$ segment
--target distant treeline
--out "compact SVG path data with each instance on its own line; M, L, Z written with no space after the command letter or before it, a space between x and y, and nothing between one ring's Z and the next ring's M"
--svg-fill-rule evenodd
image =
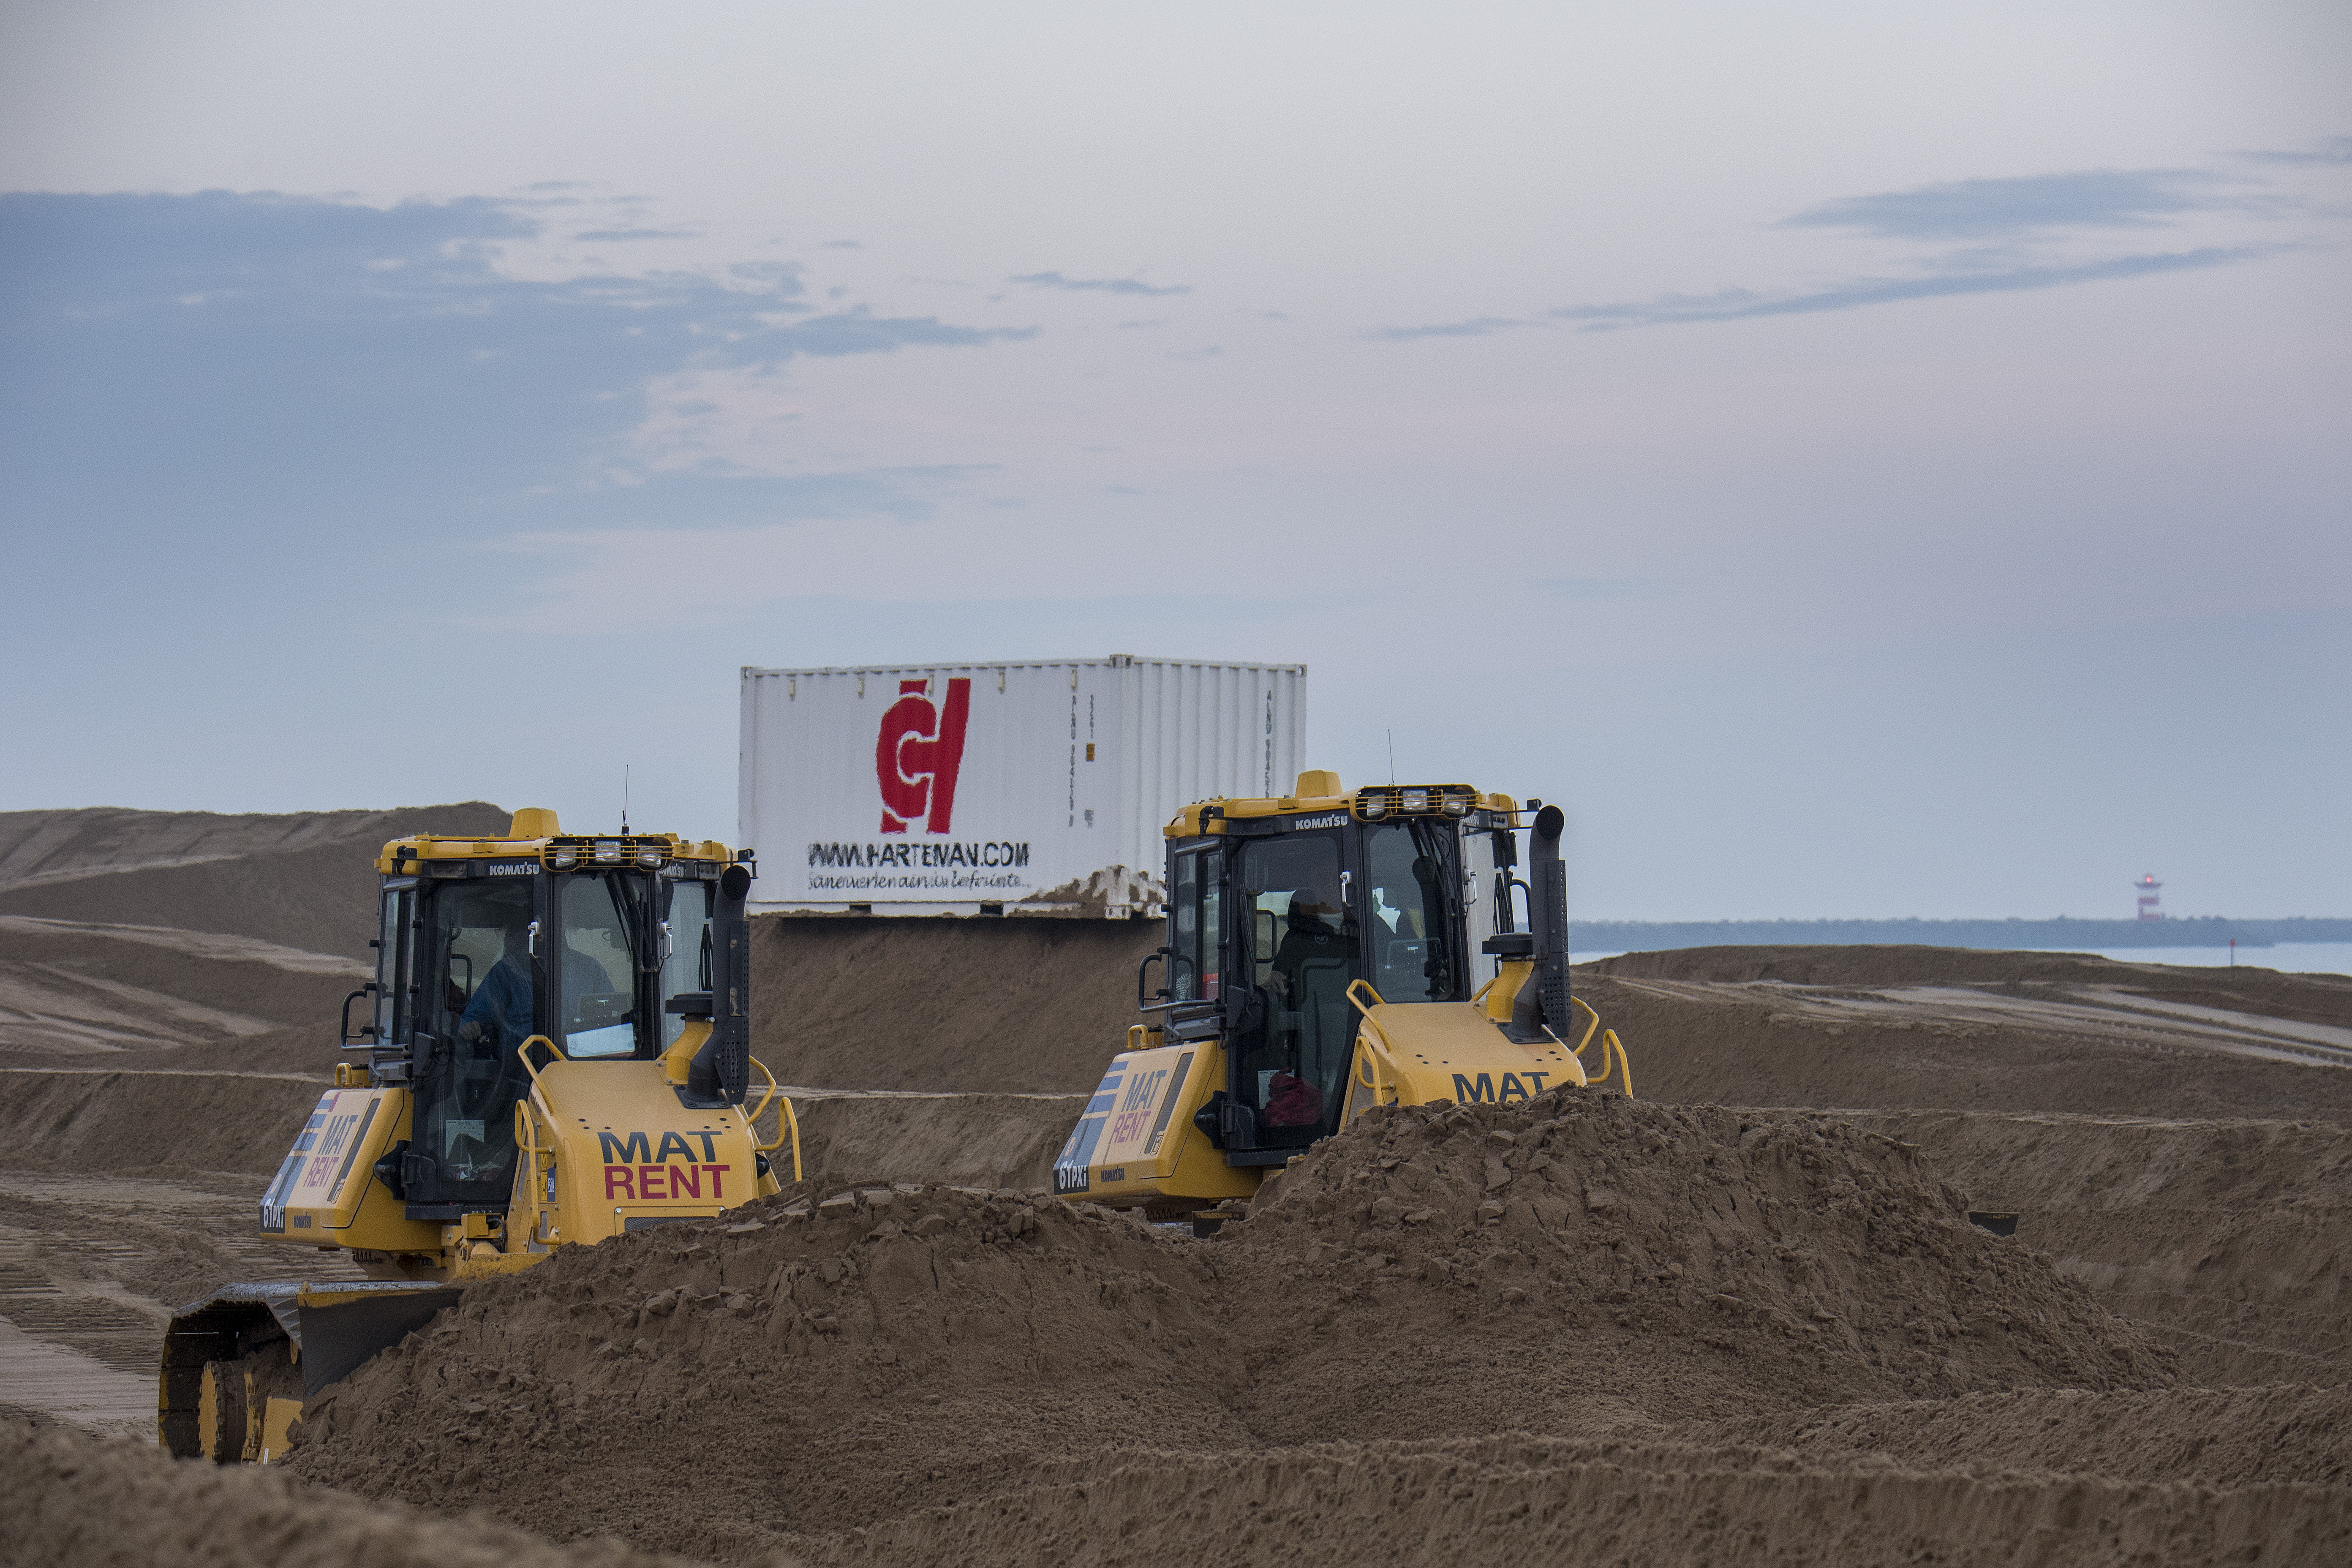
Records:
M1774 945L1920 944L1958 948L2093 950L2113 948L2226 947L2233 939L2243 949L2284 943L2352 942L2352 919L2236 920L2203 917L2145 921L2135 920L1853 920L1655 922L1571 920L1571 942L1576 951L1645 951L1724 945Z

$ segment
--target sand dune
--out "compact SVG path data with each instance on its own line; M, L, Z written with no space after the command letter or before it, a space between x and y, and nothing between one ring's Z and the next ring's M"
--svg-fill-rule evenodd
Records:
M761 921L755 931L755 1051L799 1092L808 1181L727 1225L643 1231L492 1286L315 1404L288 1478L166 1463L136 1443L0 1426L0 1540L41 1562L1017 1563L1199 1555L1245 1563L1801 1562L2336 1562L2352 1549L2352 980L1936 949L1725 949L1627 956L1580 969L1576 984L1630 1044L1640 1103L1556 1094L1527 1107L1394 1111L1320 1147L1213 1240L1063 1205L1036 1191L1075 1110L1133 1019L1134 966L1160 929L1114 922ZM334 1011L364 972L374 847L394 830L495 831L505 814L481 805L276 818L94 812L0 816L0 1369L26 1368L0 1412L107 1433L140 1420L128 1392L169 1303L220 1275L347 1271L336 1256L261 1243L246 1216L335 1058ZM1971 1212L2015 1215L2007 1238L1970 1223Z

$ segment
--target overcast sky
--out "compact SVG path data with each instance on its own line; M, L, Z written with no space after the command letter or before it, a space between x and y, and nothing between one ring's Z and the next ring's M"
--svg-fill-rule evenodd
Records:
M733 837L738 667L1110 654L1306 661L1311 760L1356 783L1397 770L1567 803L1574 910L1588 918L2128 915L2144 870L2179 913L2352 915L2352 8L2328 4L1872 4L1224 6L6 5L0 49L0 510L8 565L0 809L96 805L269 811L486 797L609 825L629 765L637 822Z

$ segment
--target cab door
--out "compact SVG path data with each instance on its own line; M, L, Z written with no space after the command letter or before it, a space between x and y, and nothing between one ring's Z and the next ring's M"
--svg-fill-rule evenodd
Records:
M1180 849L1171 857L1166 986L1170 1032L1182 1037L1216 1033L1225 990L1224 854L1221 847L1202 846Z
M415 1106L404 1173L406 1203L442 1211L411 1217L454 1218L461 1211L504 1209L509 1198L515 1152L512 1108L528 1078L516 1050L530 1036L550 1033L553 1013L547 982L556 934L543 875L531 864L508 874L501 866L467 868L489 872L435 882L423 900L415 938L413 1039Z
M1354 1039L1356 1015L1346 993L1360 972L1358 870L1349 828L1334 826L1245 838L1234 849L1233 901L1239 955L1227 1005L1230 1030L1227 1159L1234 1164L1277 1164L1336 1126Z
M385 879L381 889L379 937L372 943L376 958L371 1042L379 1053L404 1049L407 1041L413 1006L412 966L415 945L416 883L415 878Z

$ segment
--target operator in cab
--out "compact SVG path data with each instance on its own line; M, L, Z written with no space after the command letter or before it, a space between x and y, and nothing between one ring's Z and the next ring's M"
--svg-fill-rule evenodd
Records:
M1267 987L1276 997L1293 1005L1307 994L1303 975L1310 963L1345 963L1350 955L1339 923L1340 913L1336 903L1327 904L1316 889L1303 889L1294 892L1288 906L1286 934L1276 953Z
M499 962L493 965L460 1015L458 1038L472 1046L488 1038L499 1051L512 1051L534 1031L535 987L528 930L510 924L503 931L505 950ZM591 955L567 944L562 952L567 1017L576 1013L583 997L612 993L614 985L606 968Z
M1344 916L1336 900L1312 888L1295 890L1288 905L1286 934L1275 955L1265 989L1289 1008L1307 1005L1312 991L1307 977L1311 970L1345 969L1351 957L1349 940L1342 928ZM1297 1072L1297 1043L1291 1040L1283 1055L1283 1065L1267 1079L1260 1121L1269 1127L1308 1127L1323 1120L1324 1095L1321 1089Z

